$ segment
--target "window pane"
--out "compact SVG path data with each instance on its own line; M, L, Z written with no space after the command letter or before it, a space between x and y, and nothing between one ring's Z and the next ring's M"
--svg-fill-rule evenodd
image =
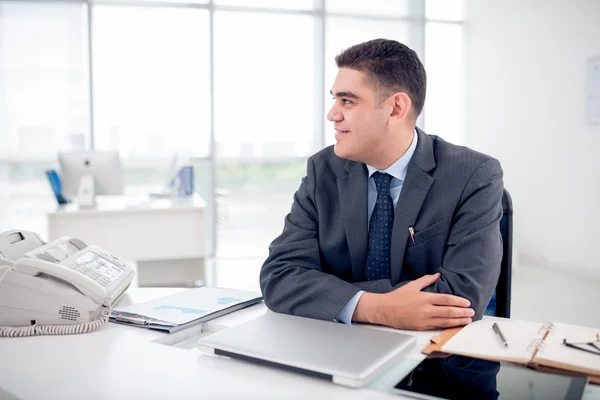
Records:
M314 0L284 0L286 1L278 0L214 0L215 5L239 6L244 7L254 7L278 9L294 9L309 10L314 8Z
M222 157L263 158L278 158L309 155L314 148L315 113L314 104L315 87L314 22L312 17L297 15L280 15L228 12L215 12L215 133L217 144L217 154ZM232 31L243 31L244 35L232 35Z
M453 21L459 21L463 19L464 5L462 0L426 0L426 9L425 11L427 19L450 20Z
M465 113L464 106L465 102L464 97L463 32L462 25L443 23L428 23L426 27L426 42L425 57L428 80L427 95L424 109L425 129L428 133L438 135L453 143L460 144L464 143L464 125Z
M0 134L4 145L0 146L0 155L19 154L30 157L44 157L55 158L56 150L86 148L89 130L89 96L87 88L87 65L84 57L87 53L83 6L71 4L37 4L0 2Z
M200 9L140 8L102 5L93 7L93 76L95 148L117 150L125 160L126 173L126 186L159 184L165 181L170 158L174 152L182 152L191 156L206 156L209 151L210 104L208 11ZM149 157L159 159L155 163L148 161Z
M404 16L409 15L409 0L372 0L368 1L362 0L326 0L326 12L378 15L391 17Z
M217 255L222 257L235 256L263 256L267 254L269 243L281 232L284 217L289 210L293 195L305 170L305 157L315 152L315 115L317 111L315 105L315 21L311 16L228 12L216 11L215 16L215 131L218 161L218 241ZM242 31L244 35L231 35L232 31Z
M325 80L326 91L325 114L333 104L333 100L329 92L337 74L338 69L335 63L335 56L348 47L366 41L378 38L384 38L396 40L409 46L409 34L410 24L401 22L388 22L365 19L345 18L332 17L327 19L326 25ZM335 143L334 133L332 123L326 120L325 123L325 142L327 146Z
M216 192L217 210L217 256L226 258L249 257L267 257L269 244L282 232L285 217L290 211L294 194L298 189L302 177L306 172L306 159L294 159L287 161L256 161L244 163L236 162L219 162L217 173L218 187Z
M45 236L45 212L56 205L43 171L56 163L56 151L84 150L89 144L89 105L87 53L87 27L85 17L85 7L79 4L8 2L0 2L0 143L0 231L16 227L34 230Z

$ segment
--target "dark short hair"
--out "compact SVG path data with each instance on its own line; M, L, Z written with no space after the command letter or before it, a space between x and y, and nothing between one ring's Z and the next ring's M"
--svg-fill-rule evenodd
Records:
M410 97L415 114L415 118L419 116L423 108L426 95L426 72L415 51L403 44L393 40L383 39L375 39L349 47L336 56L335 60L338 68L347 68L363 72L375 84L375 88L380 90L383 99L392 93L400 91L404 92Z

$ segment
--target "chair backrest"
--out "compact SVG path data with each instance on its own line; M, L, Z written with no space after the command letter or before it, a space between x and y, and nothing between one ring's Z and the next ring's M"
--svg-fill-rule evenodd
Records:
M502 199L503 214L500 223L500 229L503 245L503 255L501 263L501 271L497 285L491 300L484 314L484 315L510 318L511 298L511 282L512 260L513 221L513 215L512 200L508 192L505 188Z

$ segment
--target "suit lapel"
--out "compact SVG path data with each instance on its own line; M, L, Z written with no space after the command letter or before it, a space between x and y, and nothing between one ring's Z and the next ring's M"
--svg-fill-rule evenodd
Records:
M394 222L391 243L391 280L393 284L399 283L405 251L409 238L409 227L414 225L421 209L423 203L431 186L435 179L427 173L436 166L431 138L417 127L418 140L416 148L408 168L395 212Z
M345 231L352 263L353 276L355 282L364 280L368 240L367 211L367 185L368 173L365 165L357 162L347 161L344 168L350 173L337 179L337 183L340 197L339 199Z

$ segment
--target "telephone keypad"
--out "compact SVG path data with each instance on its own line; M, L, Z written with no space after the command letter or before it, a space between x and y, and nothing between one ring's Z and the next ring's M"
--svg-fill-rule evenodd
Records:
M86 275L104 287L108 286L111 282L125 270L124 264L114 256L107 254L101 254L104 258L92 252L88 252L69 264L69 267L78 271L84 275Z

